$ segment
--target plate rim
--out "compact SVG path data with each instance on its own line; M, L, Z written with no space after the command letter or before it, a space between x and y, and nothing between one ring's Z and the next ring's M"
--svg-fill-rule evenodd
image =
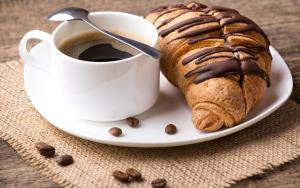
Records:
M289 74L286 76L290 83L289 89L286 94L281 96L280 100L271 108L266 109L263 113L252 118L233 127L218 131L216 134L207 136L208 137L197 138L189 140L176 140L178 141L171 140L160 142L138 141L140 142L135 141L111 140L101 139L101 137L95 139L90 137L84 133L79 134L71 129L67 129L63 126L59 126L51 117L47 117L46 113L42 110L34 99L29 88L26 74L27 70L30 66L28 63L24 63L24 84L27 95L33 106L51 125L62 131L66 133L83 139L88 140L99 143L118 146L129 147L155 148L158 147L173 147L193 144L205 142L227 136L247 128L267 117L275 111L286 102L289 98L292 92L293 88L293 81L291 73L286 63L278 52L274 47L270 46L271 53L276 55L280 62L283 62L283 66L287 69ZM36 45L30 50L30 54L33 53L37 50L43 45L48 45L43 42L41 42ZM72 117L75 119L79 119L80 118Z

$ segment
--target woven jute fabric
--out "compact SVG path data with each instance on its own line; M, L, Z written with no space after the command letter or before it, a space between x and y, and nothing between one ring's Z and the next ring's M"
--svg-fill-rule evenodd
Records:
M26 0L1 0L0 5L0 94L0 137L9 143L21 156L25 161L46 176L60 185L68 187L149 187L151 180L160 177L166 178L170 187L221 187L228 186L237 181L275 167L291 160L300 155L300 116L300 105L291 100L270 116L253 126L235 134L209 142L187 146L157 149L115 147L91 142L68 135L55 128L44 119L32 106L24 90L23 81L23 66L18 57L17 49L20 38L26 31L39 28L48 31L52 30L56 24L45 22L43 18L52 11L65 6L79 6L93 10L111 10L124 11L143 15L148 10L161 4L174 4L173 0L150 0L146 1L128 0L100 0L96 1L88 0L45 1L41 0L30 1ZM47 159L41 156L34 147L34 142L43 141L55 146L58 154L70 154L74 157L75 163L67 167L59 167L53 159ZM111 174L113 170L118 169L124 170L129 167L133 167L141 171L145 178L144 182L125 185L121 184L112 178ZM238 6L234 0L227 0L228 5ZM208 1L214 4L220 4L222 0ZM240 6L234 8L240 8L246 12L249 10ZM257 20L263 18L259 16L255 16Z
M221 187L230 185L236 181L272 168L297 157L300 153L300 117L294 114L300 114L300 108L298 104L290 100L282 107L270 116L259 123L241 132L210 142L180 147L156 149L145 149L118 147L105 145L91 142L68 135L55 128L44 119L32 106L26 95L23 86L23 66L18 60L0 64L0 136L10 144L24 159L43 174L59 184L64 186L93 187L117 187L124 186L111 177L112 170L133 167L141 171L146 180L141 183L131 183L130 187L146 187L152 179L163 177L167 179L171 187ZM34 143L43 141L56 147L58 154L71 154L75 160L74 164L66 168L59 167L53 159L46 159L39 154L34 147Z

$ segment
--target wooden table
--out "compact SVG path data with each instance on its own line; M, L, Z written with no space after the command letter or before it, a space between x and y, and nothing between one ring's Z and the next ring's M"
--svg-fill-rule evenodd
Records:
M44 22L41 18L46 16L51 11L60 7L71 6L80 6L84 5L91 10L113 10L131 12L137 14L143 14L149 9L158 5L169 4L173 4L174 0L155 0L133 1L131 0L97 1L98 5L94 7L91 2L85 1L44 1L38 0L34 1L12 0L2 0L0 3L0 63L5 61L18 59L17 46L22 35L27 31L37 26L45 30L51 30L55 25ZM284 58L291 69L294 79L294 90L292 96L293 99L300 103L300 0L261 0L257 1L242 0L238 1L232 0L215 0L213 1L205 1L209 4L221 5L236 8L243 14L253 19L265 30L269 37L273 46L277 49ZM4 141L0 139L0 187L59 187L59 186L36 172L33 168L24 163L15 151ZM236 183L233 187L300 187L300 157L293 161L269 171L262 175L251 177Z

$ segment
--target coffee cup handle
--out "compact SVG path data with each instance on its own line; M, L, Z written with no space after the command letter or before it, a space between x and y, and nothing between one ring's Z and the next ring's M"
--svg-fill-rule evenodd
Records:
M45 32L38 30L34 30L27 32L23 37L20 42L19 49L19 53L22 59L25 63L29 63L35 67L40 69L52 75L51 67L47 66L44 62L43 60L38 60L37 57L30 55L27 49L27 44L28 40L33 39L37 39L45 42L49 45L51 46L52 40L52 36L49 34Z

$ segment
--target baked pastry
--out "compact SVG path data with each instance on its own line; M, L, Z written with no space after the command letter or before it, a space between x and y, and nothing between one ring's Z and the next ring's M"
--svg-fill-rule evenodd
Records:
M150 12L145 18L155 25L159 33L159 48L163 55L161 61L161 70L168 80L182 91L188 104L192 110L192 120L197 129L204 131L215 131L223 127L231 127L242 121L255 104L261 99L265 91L266 86L270 86L270 80L268 74L270 72L272 59L269 49L270 42L263 30L255 23L251 20L241 15L236 10L224 7L208 6L199 3L193 2L191 3L160 7Z

